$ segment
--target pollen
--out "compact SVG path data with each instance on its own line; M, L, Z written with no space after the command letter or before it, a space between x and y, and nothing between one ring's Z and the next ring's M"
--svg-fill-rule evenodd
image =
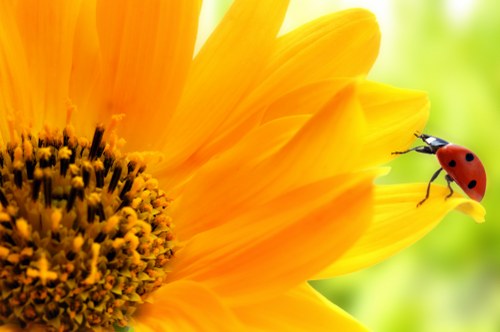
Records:
M46 331L89 331L98 329L111 330L127 326L138 304L142 303L162 284L177 248L172 221L168 213L170 200L158 186L158 181L146 172L146 165L138 153L127 155L119 150L116 137L110 137L107 144L103 125L97 127L92 138L75 136L74 129L69 125L62 131L46 127L37 136L27 132L20 136L11 129L11 140L0 151L0 285L2 292L0 307L0 325L16 325L26 329L41 328Z

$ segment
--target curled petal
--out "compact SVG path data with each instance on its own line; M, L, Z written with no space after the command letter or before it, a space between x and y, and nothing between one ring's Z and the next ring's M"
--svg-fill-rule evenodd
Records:
M406 184L404 185L387 185L377 186L375 192L375 205L374 218L370 226L360 239L338 260L334 264L317 276L317 278L325 278L347 273L371 266L391 256L420 239L430 231L451 211L455 209L465 213L472 217L476 222L480 223L484 221L485 209L480 203L464 197L456 193L450 198L445 200L448 190L446 186L433 185L431 189L431 195L420 207L415 206L423 199L426 189L426 184Z
M426 93L419 91L398 88L383 84L365 81L359 87L359 99L367 122L365 137L365 142L359 163L368 166L373 166L383 164L394 158L391 152L396 151L406 150L415 139L414 133L417 131L421 132L428 118L430 104Z

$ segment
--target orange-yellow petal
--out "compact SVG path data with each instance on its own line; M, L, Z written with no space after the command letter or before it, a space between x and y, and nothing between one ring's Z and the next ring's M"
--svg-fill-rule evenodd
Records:
M273 157L272 164L279 168L286 169L286 173L282 174L281 179L288 182L291 187L315 181L345 172L355 170L359 152L358 148L362 143L359 139L365 131L365 120L357 99L357 85L355 81L338 92L320 111L316 113L286 145Z
M204 169L199 170L196 177L188 183L173 214L183 236L190 236L200 231L220 224L253 206L267 202L287 190L353 169L353 163L357 158L356 141L363 133L363 116L356 98L355 84L351 84L341 91L295 133L287 131L289 142L270 140L283 145L278 146L251 144L237 146L222 157L206 165ZM262 135L256 135L251 138L258 140L262 139ZM224 209L213 209L213 206L224 206ZM206 192L210 192L210 199L206 199ZM195 209L189 209L194 203ZM276 133L276 137L283 137ZM262 148L271 149L267 151Z
M26 58L30 79L30 88L22 92L32 96L32 106L37 111L33 113L34 119L30 119L34 125L39 127L46 121L50 121L51 125L64 125L64 117L59 116L66 111L66 102L69 95L69 83L72 65L72 55L76 24L81 5L81 0L69 1L62 0L48 1L26 1L16 1L16 19ZM24 54L20 54L21 60Z
M245 99L235 112L231 115L235 122L249 110L255 111L279 97L302 86L327 79L338 77L354 77L365 76L372 65L378 53L380 38L380 32L374 15L366 10L354 9L339 12L325 16L302 26L291 32L278 38L276 47L272 57L262 76L262 83L247 95Z
M391 185L377 186L375 192L375 204L374 219L365 234L337 261L331 266L320 274L317 278L324 278L347 273L371 266L383 260L416 242L431 230L452 210L456 209L469 215L477 222L484 221L485 210L481 204L456 193L449 199L444 199L448 192L448 187L437 185L432 185L430 198L417 208L416 204L424 198L426 190L426 184L406 184L404 185Z
M360 161L363 165L370 166L380 165L394 158L391 152L396 151L401 151L407 149L415 139L414 133L417 131L421 132L427 121L429 114L429 101L427 95L423 92L397 88L383 84L365 81L359 87L359 98L363 109L367 124L365 139L365 143L361 154L362 158Z
M15 10L13 2L3 1L0 4L0 48L3 50L0 53L0 85L0 117L5 120L10 116L16 121L20 123L22 118L30 118L32 115L31 98L30 92L31 86L31 79L29 74L28 65L25 55L25 51L17 25L15 18ZM9 139L8 132L7 121L1 121L0 126L0 132L3 140Z
M178 167L206 141L210 136L214 134L239 102L255 83L272 52L276 37L287 9L288 1L282 0L273 1L263 0L249 1L245 0L237 0L232 6L216 29L207 41L194 60L180 104L170 124L165 131L165 147L168 151L169 164L173 167Z
M100 119L98 112L89 112L95 105L91 98L93 93L99 88L98 84L102 69L101 64L101 57L99 47L99 40L96 27L96 1L86 0L82 2L76 24L72 55L72 66L71 75L69 83L69 99L75 108L71 116L72 123L80 133L92 133Z
M184 279L200 281L222 295L232 304L251 303L277 295L298 285L327 266L352 245L368 224L371 213L371 184L374 174L369 173L346 174L301 187L285 193L269 203L259 206L255 206L245 214L222 225L193 237L179 253L173 264L170 276L173 280ZM241 287L241 281L245 279L245 287Z
M341 12L326 16L303 26L278 39L273 55L267 67L261 74L259 85L248 91L245 97L229 115L218 130L216 135L206 140L196 154L197 158L205 159L212 155L216 149L223 150L231 146L245 131L241 128L250 128L258 123L269 104L285 95L306 85L337 77L355 77L365 75L373 63L378 52L380 33L374 15L364 10L357 9ZM271 120L273 116L286 116L287 113L277 113L264 115L267 120ZM297 113L298 106L290 106L289 114Z
M268 67L268 71L279 77L279 72L290 71L301 78L301 83L319 80L331 77L350 77L366 75L372 66L378 54L380 43L380 31L374 15L369 11L362 9L350 9L321 17L302 26L279 38L277 49L271 63ZM300 68L300 64L305 64L305 68Z
M104 115L112 113L126 113L120 132L127 140L129 149L150 149L160 147L159 137L166 127L169 118L178 101L191 62L197 30L197 19L200 8L200 0L166 1L157 0L141 1L99 1L97 5L97 26L104 71L99 99L100 103L99 108Z
M320 332L327 331L358 332L366 331L368 330L347 313L326 299L307 284L303 284L289 292L285 294L272 299L248 306L239 307L235 309L237 316L247 325L262 331L316 331Z
M243 121L239 126L233 127L227 132L222 132L218 138L212 139L203 146L196 153L196 158L202 160L207 160L212 156L225 150L236 142L244 135L254 127L273 120L297 114L314 114L323 108L330 99L348 84L352 82L352 78L333 78L304 85L281 96L279 96L268 105L262 108L262 111L254 112L248 112L240 118L251 116L247 121Z
M152 302L141 304L132 324L134 331L143 332L198 331L241 331L242 327L234 314L217 296L214 292L208 289L201 284L189 281L180 281L171 283L165 285L154 293Z
M348 84L352 83L352 79L346 78L335 78L331 79L325 80L315 82L301 86L289 92L273 101L266 109L261 121L263 123L287 116L299 114L314 114L323 108L328 101Z
M190 181L180 197L173 202L172 209L173 216L176 221L179 238L187 239L198 233L217 226L224 222L238 211L235 205L239 205L243 195L243 199L247 199L247 193L254 195L261 192L260 184L255 193L253 186L249 188L249 183L259 184L268 182L269 175L266 170L260 171L259 166L295 135L300 128L309 120L311 116L304 115L283 118L267 123L251 133L233 149L220 158L209 163L202 169L198 170L196 177ZM212 209L213 206L220 206L221 203L224 209ZM210 192L210 199L206 199L206 189ZM195 203L196 209L188 208Z
M201 168L191 167L187 165L173 174L167 173L160 170L157 171L158 177L175 196L179 197L179 193L185 192L186 180L193 181L188 183L189 190L198 189L203 189L201 187L196 188L198 179L203 182L202 186L206 186L212 180L218 181L219 172L224 168L228 171L237 166L239 171L233 175L236 176L241 172L245 172L246 168L254 167L274 153L295 135L300 128L311 118L307 115L300 115L298 116L292 116L273 121L252 131L243 139L238 144L234 149L227 151L220 158L212 160ZM195 180L189 179L194 176ZM211 174L216 171L218 174ZM201 195L201 190L197 192ZM192 172L196 169L196 173Z

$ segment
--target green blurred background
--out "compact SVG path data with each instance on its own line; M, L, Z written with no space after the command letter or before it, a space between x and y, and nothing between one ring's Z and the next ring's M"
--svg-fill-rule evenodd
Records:
M357 318L373 331L382 332L472 332L500 332L500 206L498 186L500 168L494 163L499 160L500 100L500 3L496 0L373 0L369 1L293 0L282 31L287 31L314 18L339 9L357 7L367 8L376 14L382 31L382 44L379 57L369 77L373 80L401 87L428 91L432 103L431 116L425 132L468 147L480 156L488 172L488 187L483 203L487 210L486 223L479 225L457 211L449 214L438 227L421 241L386 261L371 268L327 281L315 282L314 286L334 302ZM381 181L385 183L426 182L439 166L432 156L408 155L391 163L392 172ZM200 32L200 45L233 1L227 0L211 0L204 3ZM445 184L442 176L437 182Z

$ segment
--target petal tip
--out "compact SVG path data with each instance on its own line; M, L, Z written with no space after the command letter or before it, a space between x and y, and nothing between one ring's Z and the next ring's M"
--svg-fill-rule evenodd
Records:
M476 223L481 224L485 222L485 217L486 211L483 205L480 203L471 199L461 197L456 204L455 209L472 217Z

